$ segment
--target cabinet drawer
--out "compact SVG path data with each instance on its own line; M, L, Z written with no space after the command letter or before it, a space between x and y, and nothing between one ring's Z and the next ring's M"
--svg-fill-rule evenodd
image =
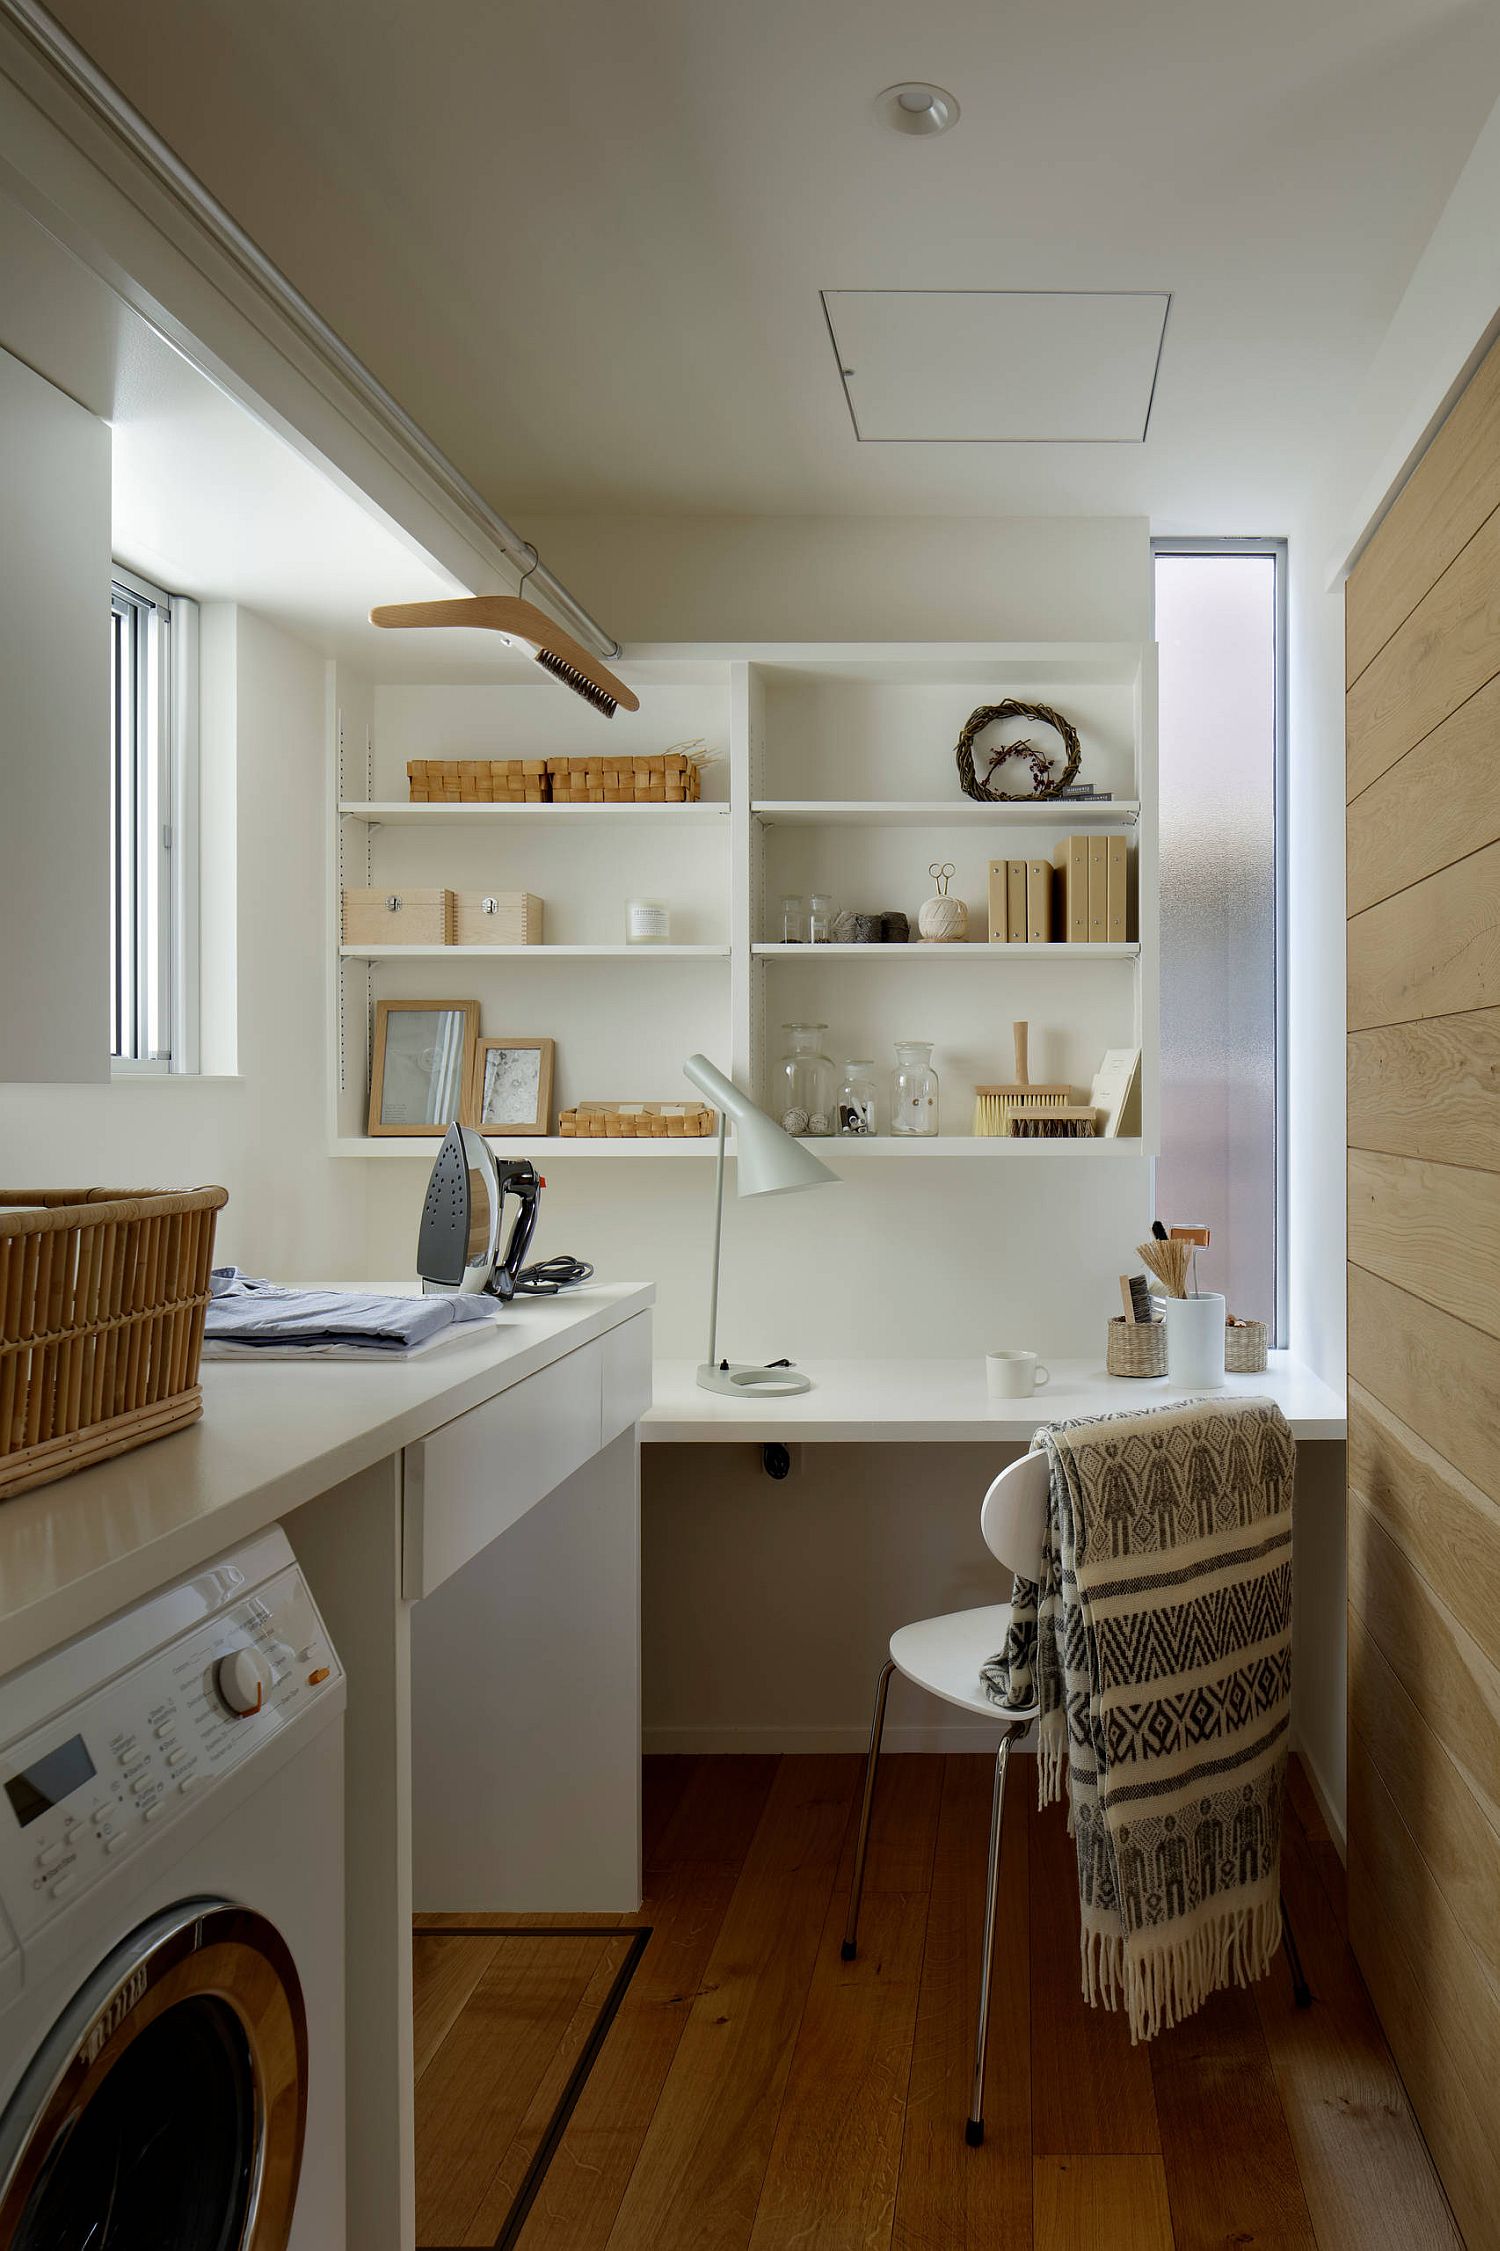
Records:
M595 1340L404 1450L403 1593L409 1601L427 1595L600 1450L604 1340Z
M652 1400L652 1316L642 1312L608 1333L599 1341L603 1359L601 1443L607 1444L642 1417Z

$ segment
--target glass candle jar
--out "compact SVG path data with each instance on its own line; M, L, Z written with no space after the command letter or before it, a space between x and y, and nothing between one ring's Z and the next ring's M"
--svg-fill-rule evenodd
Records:
M787 1024L783 1026L789 1049L774 1069L772 1113L788 1134L818 1137L830 1135L833 1131L836 1078L833 1064L820 1047L826 1024Z
M935 1136L939 1129L939 1081L931 1067L932 1043L917 1041L895 1042L897 1062L892 1081L891 1130L893 1134Z
M861 1137L873 1135L876 1131L876 1087L873 1061L861 1060L846 1063L836 1099L837 1133L842 1136Z
M657 898L634 898L627 902L627 942L631 944L662 944L670 941L670 910L667 901Z
M806 944L809 939L809 922L807 902L802 896L786 896L780 902L781 928L781 942L791 944Z
M839 910L837 901L829 895L813 894L809 902L809 941L814 944L825 944L833 942Z

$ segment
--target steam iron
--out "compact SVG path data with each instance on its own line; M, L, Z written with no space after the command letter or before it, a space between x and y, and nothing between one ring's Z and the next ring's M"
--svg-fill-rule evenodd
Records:
M484 1136L454 1121L448 1128L428 1183L419 1230L417 1268L425 1294L489 1294L506 1303L513 1299L536 1226L542 1180L528 1159L507 1159L498 1164ZM506 1246L500 1251L505 1194L515 1194L519 1204Z

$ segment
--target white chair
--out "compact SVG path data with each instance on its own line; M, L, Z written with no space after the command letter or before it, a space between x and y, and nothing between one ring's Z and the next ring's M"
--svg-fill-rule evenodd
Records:
M895 1671L942 1700L1004 1724L994 1772L972 2097L965 2138L971 2147L984 2141L983 2094L1005 1782L1012 1741L1036 1718L1036 1706L1004 1713L988 1699L980 1680L981 1666L1006 1644L1012 1606L1006 1602L913 1623L894 1632L878 1679L842 1959L854 1960L873 1799L891 1674ZM1013 1462L992 1482L981 1507L981 1532L990 1550L1008 1571L1034 1580L1039 1573L1047 1515L1048 1473L1045 1455L1035 1452Z

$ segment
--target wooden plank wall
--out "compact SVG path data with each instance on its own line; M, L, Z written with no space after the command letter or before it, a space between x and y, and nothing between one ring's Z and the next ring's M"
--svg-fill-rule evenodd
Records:
M1500 345L1475 374L1354 570L1347 591L1347 762L1349 1201L1349 1905L1351 1938L1470 2250L1500 2246L1500 2139L1493 2130L1500 2077Z

